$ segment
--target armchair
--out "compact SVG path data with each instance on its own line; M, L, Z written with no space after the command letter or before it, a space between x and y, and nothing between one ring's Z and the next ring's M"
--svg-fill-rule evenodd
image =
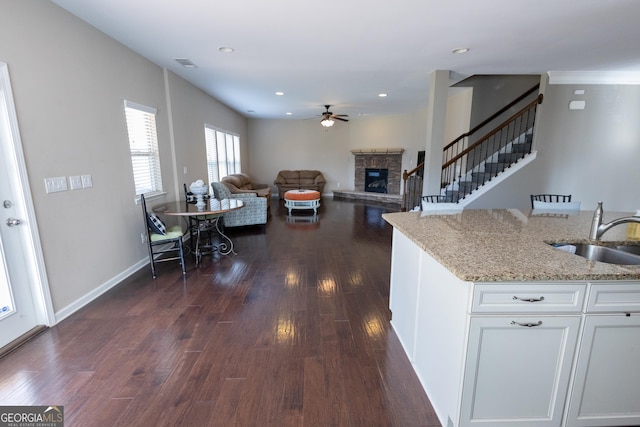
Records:
M249 193L244 193L232 194L226 185L220 182L212 182L211 185L215 198L219 200L226 199L238 199L243 201L245 206L241 209L236 210L223 214L224 224L225 227L231 227L261 224L267 224L268 208L267 198L257 196L255 192Z
M222 178L221 182L226 185L229 190L232 194L249 193L254 193L260 196L270 198L271 194L271 188L266 184L259 184L253 183L248 175L243 173L229 175Z

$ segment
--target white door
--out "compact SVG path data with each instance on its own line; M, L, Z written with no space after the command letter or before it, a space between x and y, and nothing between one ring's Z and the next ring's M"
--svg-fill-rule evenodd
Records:
M36 227L24 168L24 164L7 67L5 63L0 63L0 348L30 331L39 325L51 324L50 301L48 292L44 291L46 283L40 264Z

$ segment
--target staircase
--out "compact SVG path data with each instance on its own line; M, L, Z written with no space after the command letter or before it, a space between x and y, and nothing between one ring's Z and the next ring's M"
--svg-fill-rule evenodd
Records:
M541 93L534 100L480 138L475 137L493 120L524 99L538 90L540 85L536 85L473 129L458 138L443 148L443 163L441 175L441 184L440 201L467 204L479 196L480 192L495 185L535 158L535 154L532 150L532 145L537 107L544 100ZM403 210L409 210L420 204L422 188L422 179L415 174L424 166L420 164L410 172L403 172L404 190Z

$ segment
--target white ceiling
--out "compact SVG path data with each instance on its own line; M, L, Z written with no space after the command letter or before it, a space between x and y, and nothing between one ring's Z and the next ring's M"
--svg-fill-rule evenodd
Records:
M640 0L355 0L331 1L285 0L51 0L153 62L174 72L247 117L294 119L314 117L324 110L323 104L331 104L334 114L365 115L398 114L414 112L427 105L429 74L434 70L450 70L461 77L479 74L539 74L550 71L640 71ZM189 58L198 68L183 68L174 58ZM467 54L453 54L451 50L463 47L471 49ZM225 54L218 51L221 46L233 47L236 51ZM285 96L275 96L276 91L283 91ZM377 97L379 93L388 93L386 98Z

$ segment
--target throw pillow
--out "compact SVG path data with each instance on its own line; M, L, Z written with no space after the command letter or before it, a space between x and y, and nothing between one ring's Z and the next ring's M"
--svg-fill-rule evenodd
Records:
M148 224L152 231L158 234L166 235L166 227L162 220L156 215L151 213L147 213Z

